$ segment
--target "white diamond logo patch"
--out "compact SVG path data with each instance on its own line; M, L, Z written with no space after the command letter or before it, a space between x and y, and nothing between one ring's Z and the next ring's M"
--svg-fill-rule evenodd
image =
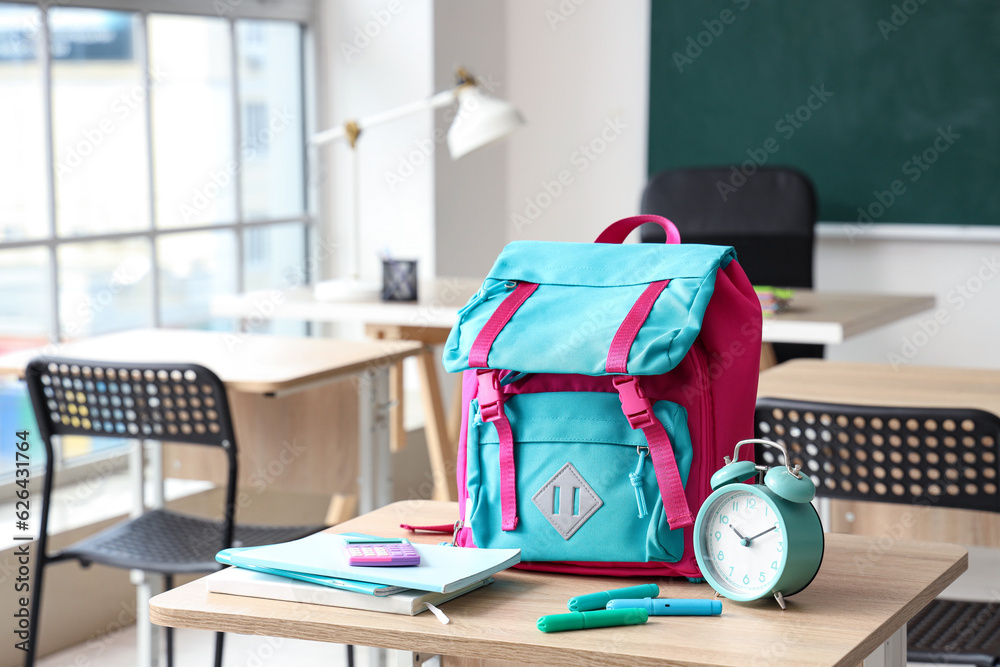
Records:
M552 476L532 498L534 504L563 538L567 540L602 506L603 502L571 463L567 462L556 474Z

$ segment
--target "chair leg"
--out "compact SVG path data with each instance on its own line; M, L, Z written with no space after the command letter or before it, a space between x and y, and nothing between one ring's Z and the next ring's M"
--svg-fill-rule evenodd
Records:
M42 548L37 553L34 563L36 570L31 591L31 605L29 613L27 648L24 661L24 667L33 667L35 663L37 645L39 634L39 621L41 613L41 607L44 569L47 563Z
M173 628L169 626L164 627L166 657L166 667L173 667L174 651L173 653L174 643L173 641L174 637ZM164 575L163 579L165 592L173 588L173 575Z
M225 634L218 631L216 634L215 653L215 667L222 667L223 653L223 646Z
M347 659L347 667L354 667L354 645L346 645Z
M159 575L150 575L140 570L132 570L132 581L136 588L136 627L137 649L137 667L155 667L160 664L158 628L154 629L149 616L149 602L152 596L159 593L160 579Z

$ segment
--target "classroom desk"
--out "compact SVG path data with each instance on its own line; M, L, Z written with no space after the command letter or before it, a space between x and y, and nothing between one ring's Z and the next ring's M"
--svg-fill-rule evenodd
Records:
M441 605L452 621L444 626L428 613L412 617L209 593L201 579L157 596L150 603L152 621L161 625L374 646L450 656L444 664L492 664L492 660L550 664L635 665L857 665L868 655L865 665L904 665L906 621L967 568L967 552L956 545L901 541L883 546L867 538L830 534L821 571L806 590L788 599L788 608L782 612L772 599L745 604L723 600L723 614L718 617L655 617L647 625L549 634L540 633L534 625L538 616L566 611L566 601L573 595L623 586L623 579L549 574L512 570L497 574L495 584ZM404 500L330 529L335 532L359 531L388 536L404 534L398 523L445 524L457 519L457 503ZM661 597L712 597L708 584L689 584L685 579L652 579L660 585ZM415 541L437 543L441 535L409 535Z
M434 500L455 500L456 494L451 464L455 456L453 443L457 443L461 407L458 400L453 401L448 416L444 408L432 346L444 343L458 316L458 311L479 288L482 281L464 278L438 278L431 282L421 283L418 290L419 301L410 303L374 301L348 302L316 299L312 287L306 286L282 291L274 290L220 296L212 299L213 316L238 318L248 322L269 318L308 321L366 324L367 334L375 339L415 340L424 344L418 356L428 450L434 483ZM763 342L838 344L848 338L932 308L935 302L933 296L827 293L797 288L788 310L763 320ZM403 442L402 411L397 406L392 419L393 443ZM390 378L392 398L398 403L402 395L402 376L394 369ZM774 365L773 350L766 344L762 353L762 368ZM460 399L460 391L454 391L454 398Z
M824 361L811 359L794 359L761 373L757 396L857 405L916 407L955 407L974 408L1000 415L1000 370L938 367L902 364L894 368L889 364ZM831 504L831 531L872 535L886 534L887 528L904 529L904 536L916 539L929 539L1000 548L1000 514L926 507L920 509L915 522L910 506L879 503L864 503L833 500Z
M23 350L0 356L0 372L22 376L29 360L40 354L55 355L103 361L185 362L201 364L211 369L222 379L230 393L234 423L240 443L241 467L252 473L256 469L247 462L284 460L278 450L284 442L295 442L295 432L285 432L274 438L264 439L254 428L240 424L257 416L240 410L240 396L252 395L278 399L346 378L357 378L362 397L358 404L358 467L359 507L363 513L391 501L391 470L384 413L388 404L388 368L402 359L420 352L420 344L407 342L345 341L331 339L232 334L216 332L156 329L138 329L109 334L48 347ZM324 443L305 441L304 447L320 447Z

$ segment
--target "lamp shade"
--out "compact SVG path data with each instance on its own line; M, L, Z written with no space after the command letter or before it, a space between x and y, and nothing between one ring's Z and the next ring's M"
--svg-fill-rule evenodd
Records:
M450 153L453 159L458 159L471 152L503 138L523 126L525 122L518 110L509 103L484 94L472 86L462 87L458 94L458 112L448 131L447 140Z

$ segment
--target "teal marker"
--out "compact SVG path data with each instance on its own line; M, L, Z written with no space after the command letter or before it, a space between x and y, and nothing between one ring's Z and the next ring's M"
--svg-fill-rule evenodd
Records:
M647 597L642 599L615 599L608 602L606 609L615 610L633 608L645 609L650 616L681 615L691 616L700 615L720 615L722 610L722 604L720 600L706 599L655 599Z
M554 632L640 624L646 623L648 619L648 613L643 609L631 608L633 609L605 610L578 612L543 616L538 619L536 627L543 632Z
M576 596L568 600L568 610L576 612L581 612L605 609L608 602L617 599L623 599L653 597L657 597L659 593L658 585L653 584L644 584L624 588Z

